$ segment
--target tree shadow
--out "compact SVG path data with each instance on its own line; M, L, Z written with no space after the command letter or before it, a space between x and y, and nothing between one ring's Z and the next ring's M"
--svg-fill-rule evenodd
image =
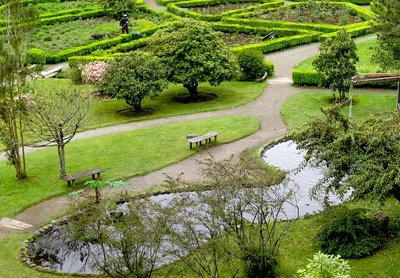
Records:
M175 102L186 104L193 103L205 102L214 100L215 99L219 97L215 94L211 93L201 93L199 92L196 97L194 97L188 94L183 94L177 95L171 98L172 101Z

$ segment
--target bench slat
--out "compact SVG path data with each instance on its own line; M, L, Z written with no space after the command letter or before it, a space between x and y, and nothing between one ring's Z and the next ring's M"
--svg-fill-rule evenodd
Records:
M61 178L67 181L69 181L84 177L92 175L97 174L104 172L104 170L100 168L94 168L89 170L77 173L63 177Z
M188 139L187 142L191 143L195 143L200 142L204 140L209 139L213 137L217 136L221 133L217 132L213 131L213 132L208 133L200 136Z

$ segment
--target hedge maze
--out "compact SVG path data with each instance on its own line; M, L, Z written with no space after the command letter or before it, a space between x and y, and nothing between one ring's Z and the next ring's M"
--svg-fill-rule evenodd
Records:
M298 1L285 5L283 0L192 0L188 1L174 0L158 0L158 4L167 6L167 12L156 11L143 4L143 0L138 0L136 4L136 10L129 14L132 23L141 18L145 24L138 29L133 24L129 31L136 31L135 34L119 34L118 22L115 20L115 32L111 35L106 35L99 39L88 39L86 44L73 47L66 47L56 52L33 50L29 61L40 63L56 63L68 60L71 66L98 60L106 60L117 55L140 49L145 51L151 39L152 34L157 30L165 27L172 22L185 17L210 22L214 29L223 33L223 37L235 52L247 49L259 49L264 53L275 51L294 46L323 40L335 35L340 28L345 28L354 38L371 32L371 22L378 9L373 6L373 11L366 9L355 4L369 4L369 0L354 0L330 2L330 4L340 8L346 8L350 17L356 17L358 21L350 24L345 25L307 22L302 21L300 17L293 21L274 19L264 19L274 14L290 13L296 10L307 1ZM56 26L63 23L93 19L107 18L111 21L110 10L100 8L96 3L91 7L85 4L83 8L75 8L62 10L62 3L59 3L60 7L54 12L41 14L38 30L45 29L52 25ZM302 72L294 72L293 76L304 80L301 84L313 84L316 77L312 73L303 70ZM263 36L274 32L274 39L262 40ZM27 5L36 5L35 0L22 1ZM110 22L107 28L112 28L114 24ZM57 38L51 38L53 43L57 43ZM4 26L5 22L0 20L0 26ZM84 43L82 39L77 38L78 42ZM49 3L56 0L48 0ZM66 8L72 5L65 5Z

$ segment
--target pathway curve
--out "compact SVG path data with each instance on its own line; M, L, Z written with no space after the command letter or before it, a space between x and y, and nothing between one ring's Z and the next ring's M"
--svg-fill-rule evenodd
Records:
M304 91L323 91L318 88L303 87L297 88L290 85L291 82L276 82L280 80L291 80L291 71L294 66L305 59L314 55L318 52L318 43L314 43L266 55L265 59L275 62L276 77L267 80L268 85L263 94L251 103L235 108L196 114L188 115L131 123L87 131L77 134L75 140L108 134L167 124L182 122L221 116L246 115L257 117L261 123L261 128L257 133L232 143L219 145L202 151L196 155L152 173L130 179L127 190L148 189L165 181L165 174L176 177L183 172L182 178L188 181L197 181L201 179L198 173L198 161L207 158L211 155L217 160L227 159L232 155L237 157L245 150L282 136L288 132L280 114L280 108L286 99L295 94ZM42 202L29 208L17 215L16 220L34 225L31 230L36 228L50 217L64 211L68 206L68 197L60 196ZM355 92L375 93L380 92L391 93L396 90L380 89L356 89ZM371 37L358 39L361 40L371 39ZM301 107L292 107L298 109L301 114ZM2 231L0 227L0 236Z

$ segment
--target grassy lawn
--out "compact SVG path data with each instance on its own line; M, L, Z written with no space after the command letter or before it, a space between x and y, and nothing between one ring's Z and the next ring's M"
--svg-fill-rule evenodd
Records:
M106 172L102 176L104 180L117 179L139 175L160 169L168 165L182 160L187 157L195 154L196 150L190 150L184 135L189 133L202 134L214 130L218 131L222 134L218 138L218 143L224 143L239 139L257 131L260 125L259 120L253 117L238 116L234 117L224 117L163 126L90 138L69 143L66 147L66 161L68 174L98 167L104 168ZM68 188L66 182L59 179L58 161L56 148L50 148L32 153L27 155L28 179L21 181L15 179L14 169L7 165L5 161L0 162L0 218L7 216L12 217L25 208L50 197L76 190L76 188ZM86 180L80 179L79 184L83 184Z
M359 73L375 73L379 72L379 66L376 64L371 63L371 58L374 53L373 46L374 48L377 44L377 40L376 39L372 39L364 42L358 43L357 44L358 49L357 52L359 57L359 61L357 64L357 69ZM312 65L312 63L315 58L315 56L307 59L302 62L295 67L295 68L302 69L310 69L310 70L314 69Z
M91 36L93 34L104 33L113 36L120 34L119 21L111 19L110 17L100 17L102 18L97 18L65 22L53 25L47 25L41 26L35 30L32 39L32 47L39 48L47 52L55 52L69 48L90 44L95 41ZM131 20L130 29L139 31L145 28L155 26L155 24L147 20L142 19L138 20Z
M310 117L322 115L320 107L328 106L332 98L332 93L322 93L304 92L291 96L282 106L280 112L283 118L290 131L305 124L309 121ZM369 115L384 112L390 112L395 109L396 95L384 94L353 94L354 103L352 112L354 120L360 120L365 118ZM348 106L343 109L344 113L348 114Z
M154 100L146 99L142 101L142 108L148 111L152 111L152 114L146 115L126 116L116 111L132 108L122 100L93 100L92 105L92 113L93 119L91 125L85 128L96 128L124 123L179 115L190 114L215 110L230 108L248 103L252 101L261 95L266 87L266 83L246 82L230 81L232 82L224 82L215 87L204 83L199 86L199 92L214 94L218 97L210 101L199 103L190 103L186 104L177 102L173 100L174 97L182 94L186 94L187 90L181 85L170 85L163 95ZM71 86L69 80L65 79L42 79L35 82L37 90L51 91L53 87L67 87ZM95 91L93 87L86 85L75 86L76 89Z

